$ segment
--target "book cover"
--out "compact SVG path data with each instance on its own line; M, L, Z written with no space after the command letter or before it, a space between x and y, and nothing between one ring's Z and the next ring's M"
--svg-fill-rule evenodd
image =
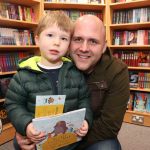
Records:
M40 96L36 96L36 101L35 114L35 118L46 116L54 115L63 113L63 110L65 101L66 95L42 95Z
M147 101L146 108L146 112L149 112L150 114L150 94L148 92L147 94Z
M140 92L136 92L135 94L134 105L134 111L146 112L147 97L147 94L145 93Z
M83 108L78 110L68 112L63 114L57 115L50 117L46 117L36 118L32 120L34 126L38 131L42 131L47 133L47 138L43 141L37 145L37 149L40 150L54 150L68 145L79 141L82 139L80 138L79 138L75 132L81 127L85 117L86 108Z
M137 88L138 86L138 79L139 77L138 72L134 71L130 71L129 74L130 88Z
M137 31L128 31L128 45L137 45Z

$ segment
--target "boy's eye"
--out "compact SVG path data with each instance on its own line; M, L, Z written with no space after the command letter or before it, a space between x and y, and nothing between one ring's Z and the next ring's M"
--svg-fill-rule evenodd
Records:
M48 37L52 37L54 35L50 34L47 34Z
M64 37L60 38L65 41L68 41L68 38Z

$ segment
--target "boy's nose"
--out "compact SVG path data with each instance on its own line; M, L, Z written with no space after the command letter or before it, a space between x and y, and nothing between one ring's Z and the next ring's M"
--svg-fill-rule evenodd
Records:
M60 39L59 38L55 38L54 41L54 45L59 46L60 44Z

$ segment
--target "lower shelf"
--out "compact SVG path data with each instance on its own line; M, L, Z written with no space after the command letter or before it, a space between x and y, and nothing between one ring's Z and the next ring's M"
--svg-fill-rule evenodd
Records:
M15 134L15 130L11 123L9 123L3 126L3 130L1 134L0 135L0 145L13 139Z
M150 127L150 113L142 112L128 111L126 111L124 118L124 122L136 124Z

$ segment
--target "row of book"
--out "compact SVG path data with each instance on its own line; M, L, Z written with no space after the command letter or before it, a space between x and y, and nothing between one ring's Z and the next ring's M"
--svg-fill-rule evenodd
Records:
M104 0L45 0L45 2L52 2L65 3L78 3L89 4L87 3L94 4L104 4Z
M4 99L5 96L8 88L8 86L12 77L13 76L8 76L10 77L6 77L0 78L0 99ZM0 101L0 118L1 120L3 125L9 123L10 122L7 116L7 112L4 106L4 101Z
M22 51L22 52L20 51L18 52L14 52L0 53L0 72L3 72L16 71L18 63L19 60L27 56L33 55L33 53Z
M130 97L128 102L127 109L130 110L141 112L150 112L150 93L140 92L131 92L130 95Z
M15 4L9 3L0 2L0 17L10 19L12 19L24 21L35 22L36 20L36 16L33 8L31 7L24 6Z
M146 89L150 89L150 73L148 72L141 72L133 71L129 71L129 76L130 84L130 88L137 88Z
M150 43L150 30L132 30L128 31L114 31L113 34L113 44L116 45L149 45Z
M12 77L3 77L5 78L0 78L0 99L4 98L6 94L8 87L9 84Z
M133 51L129 50L125 51L117 50L119 51L115 51L113 54L115 57L120 59L124 62L129 66L132 67L150 67L150 51L139 51L141 50L137 51Z
M149 22L150 20L150 7L145 7L147 8L140 8L132 9L118 10L113 12L113 18L112 20L114 21L111 21L115 24L128 23L136 23Z
M63 10L64 12L65 13L70 17L72 21L74 21L81 16L87 14L91 14L96 16L102 20L103 20L103 16L102 12L98 11L99 12L93 11L88 11L74 10ZM46 13L50 13L48 12L52 11L54 10L45 10Z
M11 28L1 28L0 26L0 45L18 45L16 46L25 45L33 45L35 44L34 40L34 36L32 31L28 30L15 29Z
M10 121L7 116L7 112L4 106L4 102L0 102L0 118L2 122L2 125L4 125L10 122Z

